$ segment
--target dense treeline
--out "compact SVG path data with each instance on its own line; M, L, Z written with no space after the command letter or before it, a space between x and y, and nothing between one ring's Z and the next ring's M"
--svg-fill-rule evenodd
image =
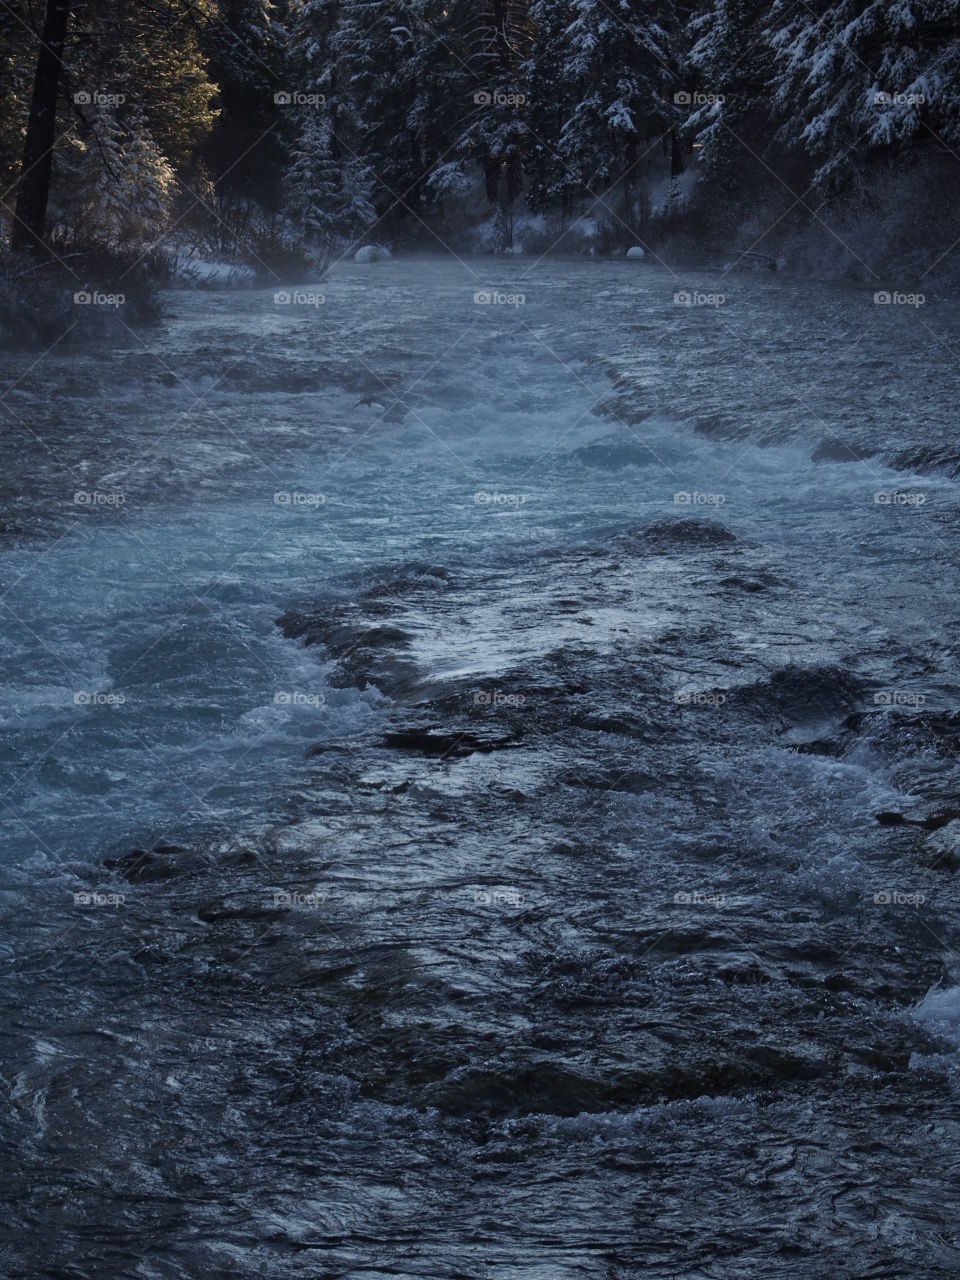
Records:
M318 0L13 0L0 8L0 177L8 241L20 249L98 244L118 250L185 235L223 257L374 238L431 245L484 223L488 247L507 250L539 224L545 247L588 214L600 248L673 236L750 236L762 247L798 223L816 226L825 201L838 210L879 208L922 188L954 205L960 144L960 0L843 0L839 3L741 0Z

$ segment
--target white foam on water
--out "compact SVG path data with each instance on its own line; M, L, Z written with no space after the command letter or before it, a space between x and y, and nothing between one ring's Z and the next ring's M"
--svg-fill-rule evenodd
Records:
M931 988L911 1012L913 1018L938 1036L953 1044L956 1049L960 1050L960 986L942 987L938 984Z

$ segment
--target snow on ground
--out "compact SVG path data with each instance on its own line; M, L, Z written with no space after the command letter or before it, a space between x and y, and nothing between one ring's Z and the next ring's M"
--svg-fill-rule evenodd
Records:
M217 287L235 288L255 283L256 271L248 265L220 260L204 260L194 257L185 259L178 259L174 269L175 281L182 285L212 288Z

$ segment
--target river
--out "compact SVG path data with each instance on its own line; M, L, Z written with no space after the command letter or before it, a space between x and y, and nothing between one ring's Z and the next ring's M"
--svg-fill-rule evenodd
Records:
M876 303L873 290L765 275L682 272L633 260L421 259L337 266L325 282L296 290L171 291L160 324L83 344L82 327L45 356L2 353L0 812L4 925L4 1274L68 1278L433 1277L510 1280L956 1276L960 1030L960 802L960 455L956 427L960 316L949 298Z

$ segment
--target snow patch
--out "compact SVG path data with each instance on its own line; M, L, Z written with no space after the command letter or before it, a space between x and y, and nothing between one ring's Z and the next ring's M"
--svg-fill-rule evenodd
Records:
M372 244L361 247L357 250L354 256L354 261L359 264L366 264L380 261L389 260L392 256L391 251L387 247L376 244Z
M212 288L221 287L232 288L256 283L256 271L248 265L216 260L209 261L196 258L189 258L177 262L175 272L177 282L188 287Z

